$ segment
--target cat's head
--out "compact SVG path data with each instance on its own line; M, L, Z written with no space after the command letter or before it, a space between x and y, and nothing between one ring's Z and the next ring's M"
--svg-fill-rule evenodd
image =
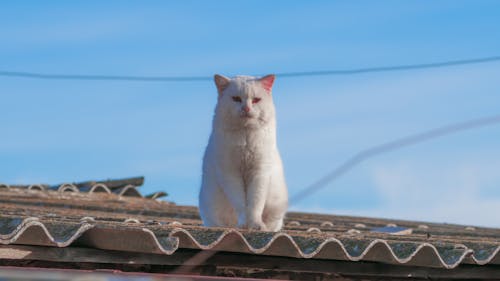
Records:
M248 76L238 76L231 78L216 74L214 78L218 93L218 100L216 114L223 114L224 121L228 123L227 125L239 127L254 127L265 124L274 120L274 106L272 98L272 88L275 77L274 75L268 75L261 78Z

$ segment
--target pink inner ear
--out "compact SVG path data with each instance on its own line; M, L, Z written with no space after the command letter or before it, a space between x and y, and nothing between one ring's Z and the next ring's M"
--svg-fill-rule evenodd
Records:
M260 79L261 84L264 89L268 91L271 91L275 78L275 76L273 75L268 75Z

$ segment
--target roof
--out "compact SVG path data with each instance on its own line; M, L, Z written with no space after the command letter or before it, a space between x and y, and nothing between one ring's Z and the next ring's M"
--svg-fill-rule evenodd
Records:
M2 211L0 217L0 244L11 245L10 253L0 251L0 259L14 258L12 248L22 252L22 247L45 246L57 248L79 248L170 256L196 250L253 255L271 258L291 258L303 260L350 262L376 262L382 264L412 266L440 269L453 269L462 266L500 266L500 229L407 221L291 212L287 214L284 230L276 233L228 228L210 228L202 227L197 208L192 206L180 206L170 202L153 199L164 193L143 197L138 191L136 186L130 186L126 180L118 185L115 181L56 186L0 186L0 200Z

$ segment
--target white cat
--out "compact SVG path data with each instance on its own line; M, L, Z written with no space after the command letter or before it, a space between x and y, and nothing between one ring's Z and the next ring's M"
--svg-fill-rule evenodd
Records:
M277 231L281 229L288 202L288 197L283 168L276 142L276 128L275 111L271 91L275 76L269 75L262 78L258 78L247 76L238 76L232 79L216 74L214 78L218 93L218 100L215 110L212 132L204 156L202 182L199 198L199 210L205 226L215 226L236 227L272 231Z

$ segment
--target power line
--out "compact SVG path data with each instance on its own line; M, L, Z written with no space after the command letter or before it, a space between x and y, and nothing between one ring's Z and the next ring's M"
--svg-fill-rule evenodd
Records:
M481 58L447 61L423 64L413 64L392 66L378 67L363 68L346 70L329 70L321 71L299 72L277 73L276 75L280 77L289 77L312 76L337 75L351 75L367 73L380 72L400 71L405 70L412 70L423 69L436 68L449 67L463 65L475 64L493 62L500 61L500 56L494 56L492 57L485 57Z
M401 138L378 145L368 148L357 153L342 164L321 178L292 196L290 200L291 204L294 204L300 201L321 189L325 187L331 182L335 180L363 161L369 158L392 151L405 147L413 145L450 134L457 133L462 131L474 129L500 123L500 115L497 115L488 117L470 120L464 122L451 124Z
M203 76L131 76L109 75L77 75L55 74L47 74L28 72L0 71L0 76L8 77L23 78L39 79L56 80L91 80L114 81L146 82L180 82L203 81L209 81L213 79L213 77Z
M211 76L139 76L117 75L90 75L68 74L49 74L30 72L8 71L0 71L0 76L16 78L41 79L52 80L90 80L113 81L144 82L185 82L210 81L214 78ZM414 64L390 66L386 66L362 68L355 69L337 70L308 71L300 72L291 72L275 73L279 77L287 78L296 77L319 76L334 75L354 75L366 73L383 72L411 70L436 68L485 63L500 61L500 56L487 57L471 59L456 60L422 64Z

